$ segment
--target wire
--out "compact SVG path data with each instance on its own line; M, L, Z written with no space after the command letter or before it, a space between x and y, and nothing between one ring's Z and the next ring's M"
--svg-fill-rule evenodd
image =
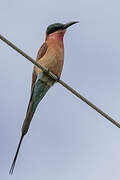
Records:
M112 118L107 114L100 109L95 105L88 100L84 97L71 87L63 81L61 80L55 75L46 68L42 66L42 65L38 63L32 58L20 49L17 47L12 43L0 34L0 39L6 43L15 50L31 62L39 68L43 70L43 72L44 72L50 77L61 84L63 86L71 92L76 96L87 104L95 110L104 117L119 128L120 128L120 124Z

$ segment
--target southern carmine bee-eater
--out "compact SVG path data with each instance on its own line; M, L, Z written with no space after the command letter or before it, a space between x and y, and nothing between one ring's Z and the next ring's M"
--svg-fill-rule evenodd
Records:
M65 23L67 24L56 23L49 26L48 27L46 31L46 39L45 41L38 52L36 60L39 63L43 66L45 67L59 78L60 78L63 66L64 60L64 49L63 38L67 28L76 23L78 23L78 21L72 21L74 22ZM9 173L12 174L15 166L15 164L18 154L23 138L26 134L28 131L32 118L37 107L37 106L42 99L45 95L49 89L55 82L54 80L49 77L40 69L36 66L34 66L32 77L31 94L31 95L27 111L25 119L23 123L22 130L22 132L18 147L13 161L11 168Z

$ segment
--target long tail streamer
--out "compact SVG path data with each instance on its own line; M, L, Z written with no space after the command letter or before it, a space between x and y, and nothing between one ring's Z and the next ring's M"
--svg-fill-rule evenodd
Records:
M13 172L17 158L19 150L20 150L20 148L24 135L21 135L21 136L17 150L15 156L11 167L9 173L10 174L11 174L12 176Z

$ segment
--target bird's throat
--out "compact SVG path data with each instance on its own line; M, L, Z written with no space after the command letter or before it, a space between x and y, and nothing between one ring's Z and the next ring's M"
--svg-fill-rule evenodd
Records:
M59 31L55 32L51 34L50 34L46 37L46 41L47 39L48 41L51 40L54 42L56 42L62 44L63 44L63 39L65 32L66 31Z

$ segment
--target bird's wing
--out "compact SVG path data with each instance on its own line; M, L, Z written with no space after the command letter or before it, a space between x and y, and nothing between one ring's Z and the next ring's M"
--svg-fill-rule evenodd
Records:
M39 50L37 55L36 60L38 63L38 60L44 56L46 52L48 47L47 43L43 43L43 44ZM37 75L34 69L33 70L32 79L31 92L32 92L35 81L36 81Z
M28 106L27 110L27 114L29 109L30 108L30 104L32 100L33 91L34 87L37 77L37 75L35 71L35 65L33 71L32 75L32 79L31 90L31 94ZM38 60L44 56L46 52L48 47L47 43L43 43L43 44L40 48L37 54L36 60L38 63Z

